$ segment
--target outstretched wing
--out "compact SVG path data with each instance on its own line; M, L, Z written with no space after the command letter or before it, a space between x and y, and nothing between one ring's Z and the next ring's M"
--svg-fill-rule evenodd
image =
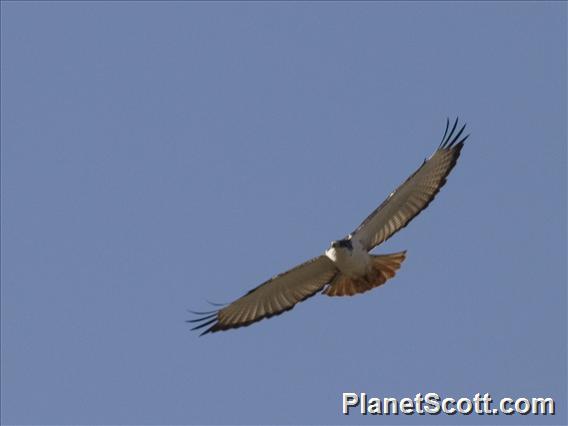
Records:
M410 176L407 180L388 196L384 202L364 220L362 224L352 233L352 238L360 241L365 248L369 250L385 241L398 231L403 228L415 217L426 208L446 182L446 178L455 165L467 136L460 138L465 128L465 124L455 135L458 119L454 123L450 132L448 133L450 123L448 118L445 132L440 145L434 154L423 163L419 169Z
M331 260L323 255L312 259L288 271L274 277L253 289L240 298L221 309L209 312L194 312L204 316L187 322L199 323L193 330L199 329L211 325L202 334L246 326L263 319L278 315L293 308L298 303L315 294L334 278L338 271Z

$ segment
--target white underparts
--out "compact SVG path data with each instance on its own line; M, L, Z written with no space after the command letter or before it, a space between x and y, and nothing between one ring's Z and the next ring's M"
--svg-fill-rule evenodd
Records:
M357 277L357 278L365 276L369 270L371 259L370 255L365 250L360 247L354 246L352 251L345 247L330 248L325 253L328 258L333 261L339 270L344 274L351 277Z

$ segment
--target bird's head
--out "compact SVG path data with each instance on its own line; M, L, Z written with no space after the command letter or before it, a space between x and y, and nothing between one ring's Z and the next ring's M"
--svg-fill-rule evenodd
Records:
M342 248L350 250L354 249L353 248L352 243L350 239L343 239L341 240L332 241L331 244L331 248L336 249Z

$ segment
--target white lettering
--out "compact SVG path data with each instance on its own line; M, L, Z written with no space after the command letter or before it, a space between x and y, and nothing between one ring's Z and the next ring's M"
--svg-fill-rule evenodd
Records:
M424 414L423 404L424 400L421 393L417 393L414 399L416 407L416 412L419 414Z
M349 407L356 407L359 403L359 398L357 394L353 393L343 393L343 414L348 416L349 412Z
M509 415L513 414L514 410L514 409L510 407L508 409L507 406L510 406L513 401L513 399L511 398L503 398L500 402L500 411L507 415Z
M460 398L457 403L457 407L458 411L462 414L470 414L472 411L473 406L471 400L468 398Z
M384 398L383 400L383 404L384 414L398 414L398 408L397 399L395 398Z
M403 414L407 415L418 414L422 415L427 414L436 415L442 413L449 415L461 414L468 415L474 413L480 415L496 415L500 413L507 415L519 414L524 415L555 415L555 402L553 398L547 397L535 397L531 398L521 397L515 399L507 397L502 398L492 407L493 400L488 392L484 394L476 393L473 398L463 397L457 399L450 397L442 398L436 393L432 392L424 394L418 392L414 398L406 397L402 398L386 397L382 398L376 397L370 397L364 392L357 393L345 392L342 396L342 411L344 415L350 415L350 408L359 406L361 415L392 415Z
M548 414L555 415L555 404L553 399L549 397L550 398L545 398L539 397L541 398L532 398L532 414L542 414L546 415Z
M413 401L411 398L404 398L400 400L400 409L402 413L408 415L413 414L414 410Z
M426 412L430 414L439 414L441 409L440 402L439 404L440 399L439 395L435 393L427 393L424 398L427 405L425 408Z
M381 408L381 402L382 402L380 398L371 398L369 401L367 409L370 414L380 414L382 413Z
M530 403L529 402L527 398L518 398L515 402L515 411L522 415L524 415L528 413L531 409ZM521 406L524 405L524 407Z
M444 413L449 414L455 414L456 412L456 408L454 407L449 408L449 405L455 405L455 399L451 398L445 398L442 402L442 409Z

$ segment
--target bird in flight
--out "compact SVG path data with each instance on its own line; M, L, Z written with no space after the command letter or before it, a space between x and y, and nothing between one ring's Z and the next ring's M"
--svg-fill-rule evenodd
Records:
M442 140L437 150L405 181L396 189L351 233L341 240L333 241L325 253L273 277L226 306L207 312L192 312L199 317L188 321L197 325L191 330L206 328L201 335L250 325L263 319L272 317L292 309L296 304L320 292L328 296L351 296L365 292L382 285L396 273L405 259L406 251L377 255L368 253L375 247L386 241L427 207L445 183L447 177L455 165L468 135L462 137L465 127L465 123L456 133L458 118L451 127L448 119Z

